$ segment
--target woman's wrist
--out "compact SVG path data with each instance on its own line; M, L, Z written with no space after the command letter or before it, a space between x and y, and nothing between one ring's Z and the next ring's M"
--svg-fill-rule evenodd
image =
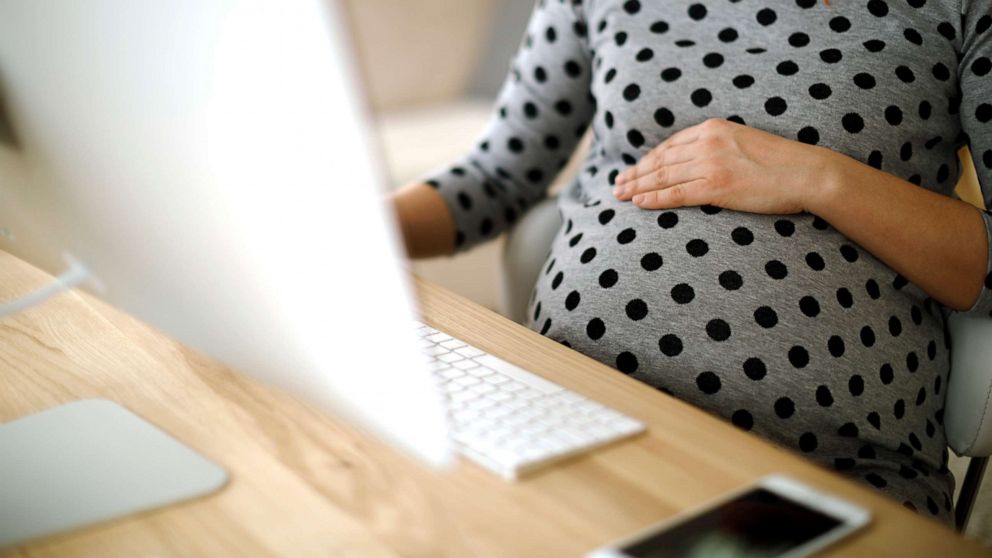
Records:
M801 204L805 211L824 218L829 221L828 215L832 213L834 209L844 203L846 189L851 182L850 175L851 166L859 163L842 154L826 148L818 148L819 152L811 163L813 170L813 179L807 180L804 186L803 197Z
M420 183L410 184L396 192L392 197L400 231L403 237L408 255L412 258L424 258L453 254L455 246L455 223L450 210L440 194L429 185Z

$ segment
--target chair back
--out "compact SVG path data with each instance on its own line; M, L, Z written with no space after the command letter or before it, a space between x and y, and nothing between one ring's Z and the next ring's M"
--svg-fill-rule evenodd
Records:
M952 311L948 319L951 339L951 368L947 388L944 415L944 424L949 446L959 455L977 457L992 456L992 319L964 315Z
M531 208L509 232L504 246L503 263L501 268L503 289L501 299L501 313L518 323L526 324L531 292L537 280L547 256L554 238L562 224L557 207L557 197L550 197Z

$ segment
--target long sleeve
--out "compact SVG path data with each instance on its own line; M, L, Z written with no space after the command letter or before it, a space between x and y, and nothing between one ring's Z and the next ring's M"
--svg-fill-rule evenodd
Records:
M595 101L590 94L591 57L587 45L587 28L579 7L570 1L540 0L533 11L524 40L514 58L511 70L502 87L493 112L482 136L474 148L460 161L427 177L423 180L437 189L451 210L456 224L456 251L462 251L496 236L511 225L530 207L546 195L546 190L566 162L588 125L595 111Z
M960 117L963 131L967 135L969 148L974 160L986 210L982 214L985 222L990 251L984 283L979 297L967 313L992 317L992 210L992 138L992 16L988 9L988 3L980 0L962 0L962 54L958 70L961 94Z

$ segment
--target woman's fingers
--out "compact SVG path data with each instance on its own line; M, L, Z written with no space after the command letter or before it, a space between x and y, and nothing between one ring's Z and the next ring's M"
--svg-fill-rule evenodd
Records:
M644 209L667 209L688 206L701 206L712 202L706 179L697 179L688 182L680 183L665 189L651 191L637 195L632 199L635 205Z
M623 201L630 200L636 195L655 190L668 188L677 184L688 182L704 177L698 164L691 160L676 163L660 165L656 170L615 187L614 196Z
M621 181L622 174L618 176L615 182L616 186L626 186L646 176L652 175L667 166L687 162L693 159L694 154L691 145L684 145L667 146L663 149L657 148L639 161L637 165L626 170L627 178Z
M615 181L615 186L621 186L644 175L651 173L663 164L664 151L660 145L653 149L646 155L639 160L633 167L629 167L618 175Z
M677 161L682 159L670 159L666 161L667 152L674 148L688 145L696 141L699 136L698 130L687 128L677 132L665 140L640 159L636 165L625 170L617 176L615 183L619 185L653 172L662 164L667 164L671 161Z

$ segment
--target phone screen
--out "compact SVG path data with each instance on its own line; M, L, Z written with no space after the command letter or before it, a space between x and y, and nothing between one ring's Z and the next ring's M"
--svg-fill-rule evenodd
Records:
M758 488L665 530L622 548L622 553L633 558L702 557L771 557L780 555L821 536L841 525L841 521L762 488Z

